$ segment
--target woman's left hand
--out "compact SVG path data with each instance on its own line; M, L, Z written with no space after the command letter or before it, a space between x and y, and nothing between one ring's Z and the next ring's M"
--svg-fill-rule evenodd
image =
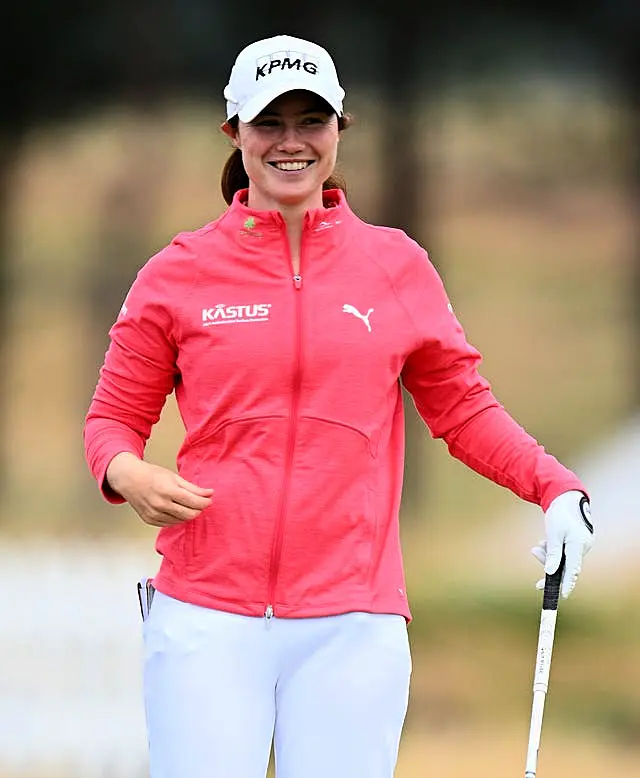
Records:
M561 594L565 599L572 593L581 570L583 558L590 549L593 541L593 526L591 522L590 505L588 497L581 491L573 490L561 494L552 501L545 514L546 539L531 550L533 554L544 566L545 574L550 575L557 571L564 551L566 560L561 585ZM544 588L545 580L541 579L536 585L539 589Z

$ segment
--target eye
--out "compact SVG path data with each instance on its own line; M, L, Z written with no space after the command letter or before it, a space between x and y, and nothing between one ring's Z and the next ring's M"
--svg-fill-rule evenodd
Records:
M251 122L252 126L260 128L271 128L279 126L279 121L275 118L258 118Z
M328 117L317 115L313 116L308 116L303 119L301 123L306 126L313 125L319 125L326 124L328 120Z

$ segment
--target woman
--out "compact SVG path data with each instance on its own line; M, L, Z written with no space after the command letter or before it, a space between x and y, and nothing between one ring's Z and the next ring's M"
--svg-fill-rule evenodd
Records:
M368 225L354 215L333 173L340 136L348 123L342 104L344 94L328 52L309 41L282 36L253 43L239 54L226 89L227 119L222 128L235 147L223 173L222 187L229 206L220 218L196 232L180 234L140 270L111 333L111 343L85 423L87 461L107 501L128 502L146 523L160 528L156 546L163 560L149 593L155 595L145 614L145 691L152 778L264 778L273 738L278 778L391 778L407 704L411 663L406 628L409 615L399 542L398 517L403 469L402 381L433 435L445 439L453 457L544 509L548 543L536 551L548 573L557 569L564 544L567 560L562 594L570 593L591 540L587 495L578 478L544 451L502 408L477 370L481 356L466 340L441 283L424 250L400 231ZM168 395L174 389L187 432L178 455L178 474L143 460L144 445Z

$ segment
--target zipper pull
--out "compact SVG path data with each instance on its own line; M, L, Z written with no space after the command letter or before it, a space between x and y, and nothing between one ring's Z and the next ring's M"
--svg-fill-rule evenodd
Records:
M273 610L273 606L269 604L266 608L265 612L264 617L268 625L273 617L274 612Z
M294 275L293 278L294 285L297 290L301 289L302 285L302 279L301 275Z

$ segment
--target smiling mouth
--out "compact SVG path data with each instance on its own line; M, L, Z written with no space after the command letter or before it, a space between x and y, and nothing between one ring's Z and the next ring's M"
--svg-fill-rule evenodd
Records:
M294 161L281 161L269 162L268 164L278 170L286 172L296 172L301 171L311 166L314 162L310 160L296 160Z

